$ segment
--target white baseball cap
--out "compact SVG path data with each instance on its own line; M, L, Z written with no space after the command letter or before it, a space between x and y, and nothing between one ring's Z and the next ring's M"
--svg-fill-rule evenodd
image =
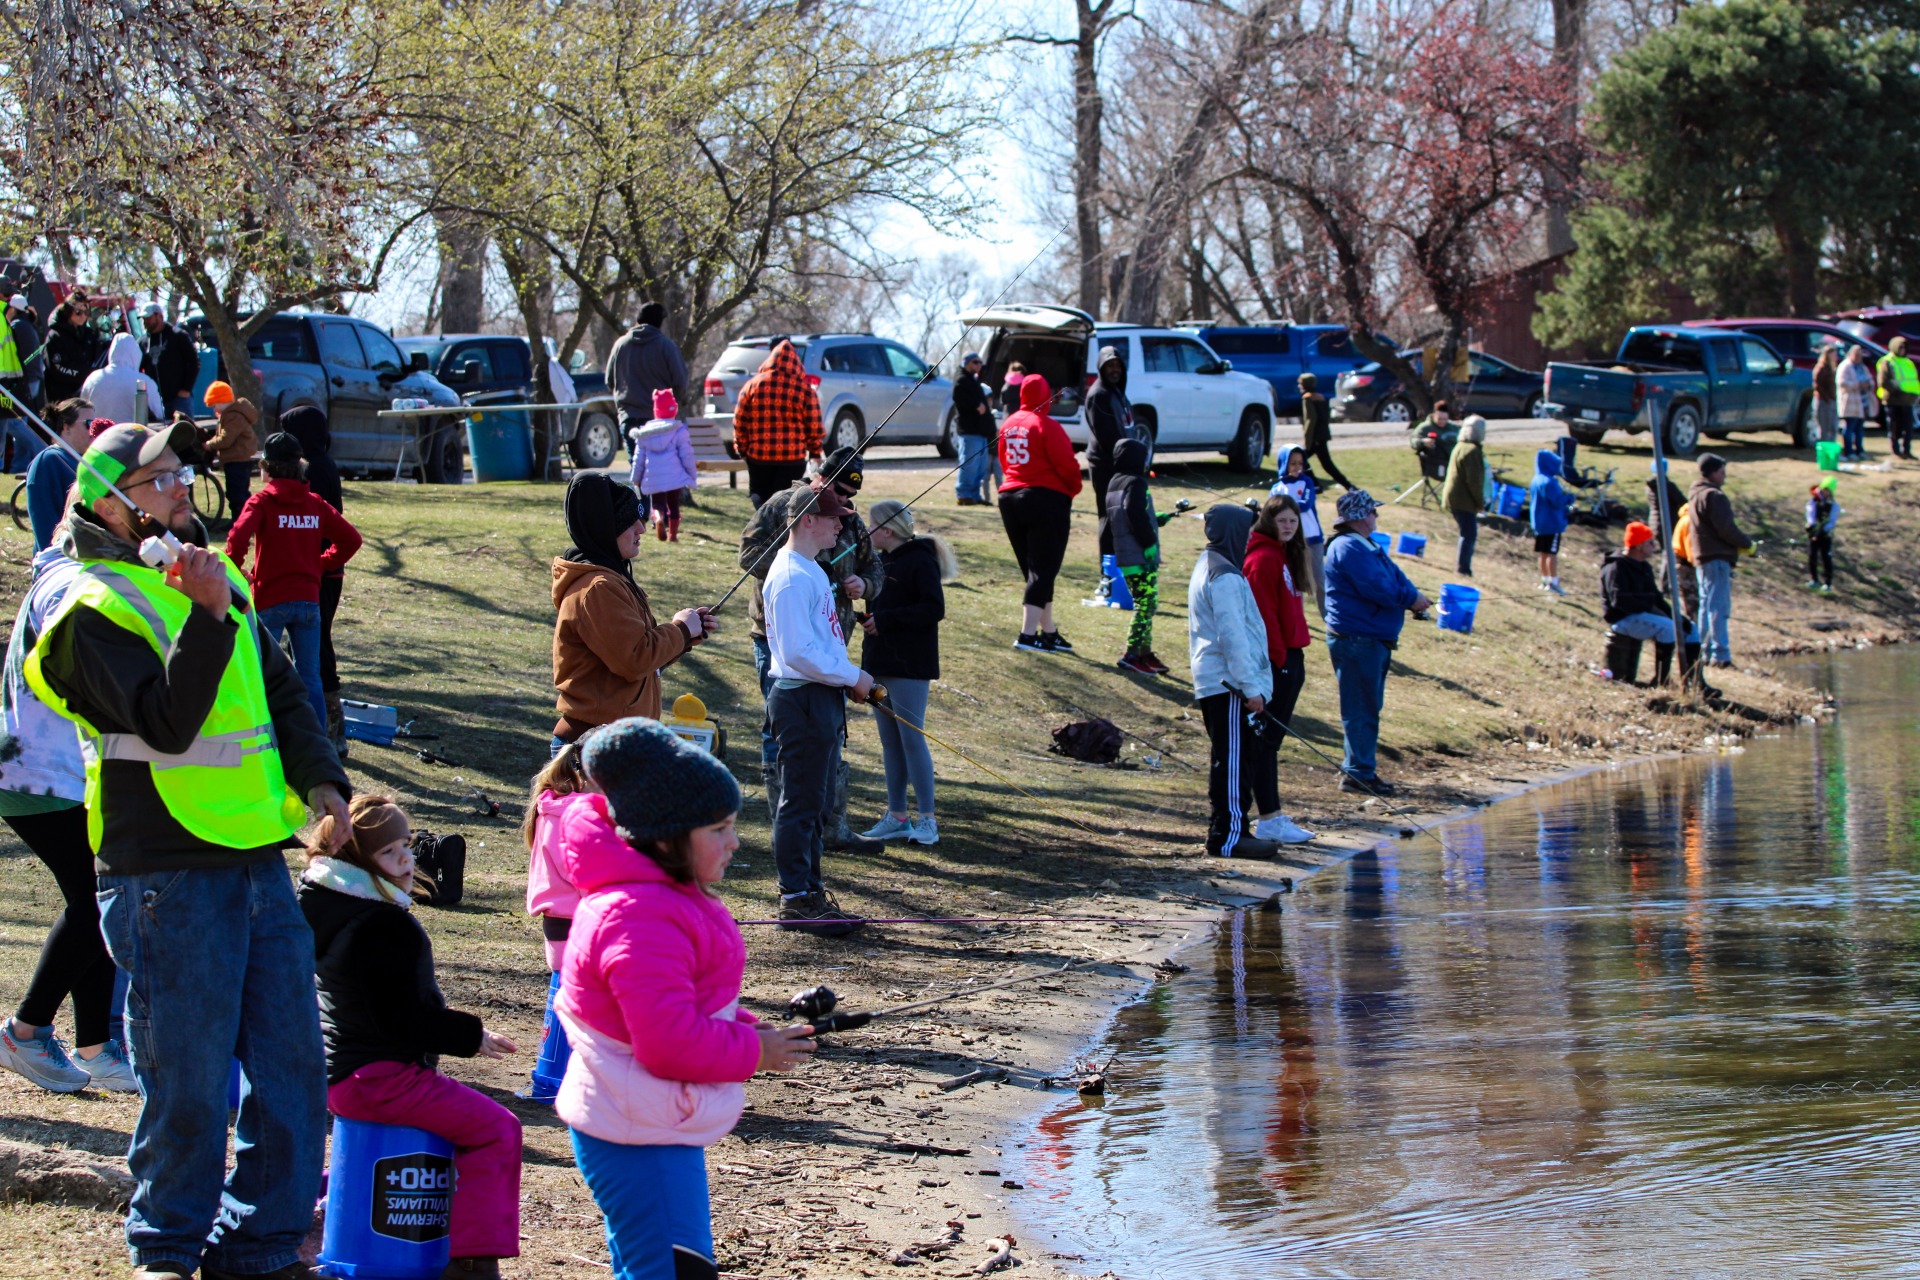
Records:
M140 313L142 317L150 316L165 317L165 308L156 301L145 304L142 308Z
M25 294L14 294L7 303L8 308L24 311L30 309L30 302Z

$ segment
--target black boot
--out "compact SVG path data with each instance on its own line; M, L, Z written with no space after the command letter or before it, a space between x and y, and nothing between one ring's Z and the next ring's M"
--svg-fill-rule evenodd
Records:
M1636 683L1642 643L1639 639L1608 632L1605 656L1606 665L1614 680L1629 684Z
M1654 686L1665 687L1669 681L1675 648L1673 643L1655 643L1655 664L1653 682Z
M1701 659L1702 645L1698 642L1688 642L1681 650L1681 678L1683 687L1696 680L1703 695L1710 698L1720 697L1720 691L1706 683Z

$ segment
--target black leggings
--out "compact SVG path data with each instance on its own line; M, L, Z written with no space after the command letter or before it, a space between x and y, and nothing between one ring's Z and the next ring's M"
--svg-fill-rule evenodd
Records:
M1280 725L1291 726L1294 712L1305 678L1303 649L1285 650L1285 659L1273 665L1273 693L1265 710L1269 718L1263 723L1268 732L1263 739L1247 734L1243 746L1244 764L1243 795L1258 815L1266 815L1278 811L1281 805L1277 783L1277 755L1284 738Z
M804 478L807 464L805 460L785 462L763 462L748 458L747 463L748 488L751 505L756 509L773 496L790 488L792 484Z
M100 926L94 858L88 840L86 810L76 805L68 810L6 817L5 822L52 871L66 905L48 932L35 972L15 1014L21 1023L36 1026L52 1025L61 1004L71 995L74 1008L74 1045L89 1046L107 1041L115 967L108 954Z
M1109 461L1092 464L1090 483L1096 505L1095 509L1098 520L1098 550L1101 556L1113 553L1112 535L1107 508L1107 491L1114 475L1113 463Z
M1063 562L1070 536L1072 497L1059 491L1040 487L1027 487L999 493L999 510L1017 563L1026 580L1023 604L1041 608L1052 602L1055 582Z
M1828 586L1833 583L1832 534L1822 530L1809 532L1808 557L1808 577L1810 581L1821 582Z
M1309 454L1311 460L1318 461L1330 479L1338 483L1346 490L1351 490L1356 487L1347 479L1334 462L1327 442L1321 441Z
M342 575L326 575L320 580L321 648L320 668L322 689L328 693L338 693L341 687L332 635L333 624L342 596L344 580Z

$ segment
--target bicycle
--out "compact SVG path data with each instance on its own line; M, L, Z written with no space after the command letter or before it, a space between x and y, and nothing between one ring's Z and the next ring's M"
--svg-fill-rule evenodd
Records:
M221 484L208 469L196 468L195 482L189 492L190 504L203 522L224 517L227 511L225 493ZM28 508L26 479L20 478L10 494L8 506L9 514L15 527L23 532L32 532Z

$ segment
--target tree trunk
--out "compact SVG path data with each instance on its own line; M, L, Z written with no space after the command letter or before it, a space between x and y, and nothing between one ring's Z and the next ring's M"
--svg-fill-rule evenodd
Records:
M1195 197L1194 187L1202 166L1223 123L1227 104L1238 97L1241 85L1256 59L1272 55L1270 28L1282 9L1291 6L1284 0L1258 0L1241 19L1230 52L1214 81L1200 87L1201 98L1167 164L1150 182L1146 208L1136 226L1119 318L1128 324L1154 324L1158 318L1168 256Z
M455 214L442 213L435 216L440 256L439 284L440 304L439 311L440 333L471 333L480 330L484 319L484 282L489 234L479 220Z
M1788 301L1790 314L1797 318L1818 317L1818 240L1797 223L1787 218L1776 218L1775 234L1787 268Z
M1580 105L1579 87L1584 63L1586 26L1591 0L1552 0L1554 62L1566 94L1562 109L1570 137L1577 130ZM1572 175L1553 168L1546 175L1546 254L1554 257L1574 249L1570 220L1573 207Z
M1074 154L1072 171L1078 263L1078 307L1097 318L1101 316L1106 283L1099 204L1103 140L1102 129L1104 105L1097 78L1098 41L1107 4L1095 6L1084 0L1077 0L1077 33L1073 53L1074 113Z
M517 244L504 240L498 245L528 338L535 403L553 403L553 395L545 346L554 286L551 260L540 246L532 242ZM556 480L560 477L559 444L573 417L561 411L535 411L528 415L532 427L535 479Z

